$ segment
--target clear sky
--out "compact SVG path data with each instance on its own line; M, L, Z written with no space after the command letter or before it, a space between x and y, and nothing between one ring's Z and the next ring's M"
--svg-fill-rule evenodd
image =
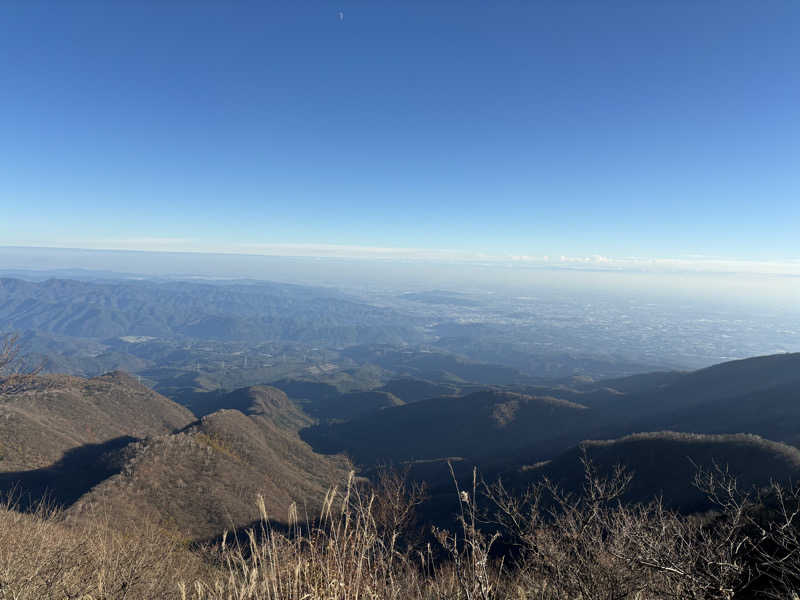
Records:
M794 1L470 2L465 1L255 2L6 2L0 8L0 245L48 245L72 247L236 251L330 252L330 247L407 248L522 256L595 256L777 261L800 259L800 3Z

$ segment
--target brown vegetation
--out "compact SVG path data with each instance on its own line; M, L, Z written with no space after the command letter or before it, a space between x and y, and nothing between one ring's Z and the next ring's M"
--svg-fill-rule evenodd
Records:
M318 517L303 521L295 504L287 512L288 530L273 529L262 501L259 505L262 520L243 537L225 536L217 545L188 547L146 521L125 534L108 527L102 517L71 523L44 507L34 514L20 514L7 505L0 508L0 597L24 600L35 598L233 600L470 600L667 599L728 600L750 598L790 598L800 582L800 537L796 520L800 506L800 490L773 486L761 493L743 491L724 469L699 473L695 481L717 505L717 511L703 518L680 516L658 504L624 504L619 500L631 477L621 468L608 477L598 476L587 458L584 490L578 495L567 495L549 481L534 485L521 495L509 493L501 484L485 485L475 477L471 490L456 489L460 508L455 530L436 530L429 540L415 543L407 534L421 492L390 473L372 488L356 482L352 476L346 488L328 492Z
M190 423L195 419L189 411L140 384L131 376L119 372L89 379L60 375L39 375L16 379L13 390L0 390L0 443L5 448L4 459L0 461L0 473L46 467L61 459L65 452L87 444L99 444L124 436L140 438L169 433Z
M89 379L60 375L29 375L15 378L14 386L0 393L0 496L16 493L20 507L28 509L44 497L64 508L64 518L86 520L101 508L120 530L146 519L186 539L211 538L228 528L245 526L260 517L254 501L260 494L271 514L284 521L288 506L295 500L316 512L330 486L344 481L351 466L344 457L316 455L297 435L297 431L313 422L278 389L260 386L246 388L221 396L218 402L229 410L219 410L198 420L187 409L156 393L125 373L117 372ZM10 366L15 357L14 339L9 337L3 351L3 363Z
M178 598L176 580L201 577L205 569L201 557L176 543L151 524L143 521L134 529L123 532L111 526L101 513L76 525L66 522L62 513L43 504L33 513L16 512L14 503L0 504L0 598L19 600L79 599L89 600Z
M283 392L273 388L258 386L235 391L226 397L227 405L238 407L220 410L204 417L178 433L132 443L120 455L119 472L94 487L69 509L69 514L82 516L100 506L111 513L118 523L133 523L142 518L154 519L163 527L189 539L213 538L224 530L245 526L259 518L256 500L260 495L272 519L284 523L292 501L300 502L300 511L317 512L329 488L346 480L351 465L344 457L317 455L298 436L296 431L310 420L291 403Z

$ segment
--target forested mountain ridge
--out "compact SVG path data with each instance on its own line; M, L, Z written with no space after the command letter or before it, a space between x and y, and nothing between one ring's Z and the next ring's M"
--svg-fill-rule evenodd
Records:
M318 504L327 486L342 481L351 467L344 453L368 474L379 463L413 464L412 476L437 484L449 477L444 460L455 460L459 476L477 465L486 475L523 479L543 474L570 487L578 461L575 448L588 449L603 469L619 461L644 474L632 493L640 500L664 491L682 508L695 506L676 481L686 479L692 464L730 463L749 482L760 481L758 465L741 457L753 451L777 478L795 477L796 459L788 460L796 450L779 443L800 440L798 354L740 360L689 373L657 373L616 380L542 386L496 386L475 390L475 385L400 378L362 391L317 381L287 379L276 382L283 390L267 385L196 393L189 405L199 416L145 387L136 378L119 372L91 379L52 375L35 377L15 393L0 397L3 489L18 485L35 496L52 487L75 515L102 503L112 505L120 521L156 514L189 537L204 537L255 518L252 499L261 494L275 520L281 520L292 501Z
M324 456L317 454L297 436L297 430L310 422L309 418L296 408L280 390L266 386L237 390L222 400L227 407L203 417L178 433L131 444L117 454L119 472L104 480L75 502L68 512L76 516L88 514L96 507L102 507L120 523L132 523L144 518L160 523L163 527L191 539L205 539L250 523L260 517L259 506L261 501L270 519L278 523L287 523L289 508L295 503L305 513L316 514L328 489L345 482L352 465L342 456Z
M358 416L347 422L312 427L300 433L321 452L347 452L363 465L374 464L375 460L414 461L460 457L493 467L504 461L521 464L549 460L583 440L617 438L640 432L669 430L701 434L756 434L779 442L796 443L800 440L800 354L784 354L723 363L700 371L645 374L629 378L570 385L540 386L507 386L527 393L518 396L498 388L472 394L434 398Z
M586 481L584 460L588 460L597 473L609 474L619 465L633 476L624 496L624 501L646 503L658 497L670 508L690 513L714 508L702 490L692 484L700 469L719 476L715 469L723 469L735 477L741 490L767 486L772 481L786 482L796 480L800 475L800 449L751 434L717 435L657 431L628 435L617 439L586 441L549 461L519 468L516 472L504 472L504 481L521 489L532 482L546 478L566 491L575 494L580 494Z
M344 423L305 429L300 434L320 452L346 452L361 464L385 461L402 461L451 457L477 457L498 456L512 452L533 439L545 442L559 437L584 423L588 412L585 406L551 397L536 397L498 390L487 390L466 395L434 398L366 414Z
M102 444L121 437L141 438L169 433L186 426L195 419L190 411L144 386L131 376L120 371L89 379L60 375L41 375L28 379L12 393L0 393L0 472L44 467L60 459L65 452L87 444Z
M281 390L263 386L241 389L218 397L218 408L198 420L190 411L139 383L137 379L119 371L91 379L54 375L27 377L12 390L0 395L0 495L19 500L23 508L47 500L67 509L72 517L89 516L98 505L121 527L146 518L177 534L192 539L215 536L227 528L242 526L259 517L256 500L260 495L274 520L285 521L292 501L315 511L329 487L345 481L351 465L343 457L318 455L299 438L296 431L313 423Z

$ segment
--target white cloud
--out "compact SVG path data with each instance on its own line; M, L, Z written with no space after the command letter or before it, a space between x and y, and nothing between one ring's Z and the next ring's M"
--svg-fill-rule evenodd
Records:
M688 255L680 257L614 257L597 254L587 256L551 255L490 254L465 250L302 243L262 243L258 242L214 243L195 239L162 237L131 237L127 238L55 243L32 243L23 245L59 248L81 248L85 249L232 254L314 258L360 259L493 265L517 268L584 269L638 272L752 274L800 276L800 259L771 260L746 260L700 255Z

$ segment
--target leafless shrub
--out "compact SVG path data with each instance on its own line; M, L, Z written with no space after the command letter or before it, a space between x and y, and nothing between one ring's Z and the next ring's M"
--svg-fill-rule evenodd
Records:
M459 528L454 532L438 529L434 530L435 537L447 553L452 565L456 582L460 591L459 597L469 600L489 600L498 597L499 580L503 571L501 563L493 565L491 559L491 549L500 536L500 532L488 533L481 531L478 505L478 484L477 469L473 469L472 491L460 489L452 465L449 464L451 474L456 487L456 492L459 505L459 513L457 517Z
M758 585L764 597L779 599L797 598L797 593L800 588L800 487L787 487L773 481L768 488L761 491L757 500L757 509L749 515L751 536L757 542L753 544L754 561L758 574Z
M695 483L717 507L714 513L703 518L684 516L666 509L659 499L648 504L626 504L620 499L632 476L619 467L606 477L597 475L591 462L584 456L585 481L581 495L568 495L546 480L521 493L511 493L500 482L486 487L486 493L496 507L495 518L501 530L513 540L515 585L529 597L553 599L580 598L587 599L666 598L717 600L762 596L786 598L796 589L800 574L800 536L795 525L800 516L800 490L793 495L784 490L772 492L778 518L767 517L766 526L757 524L758 506L751 493L738 489L735 478L724 468L698 471Z
M583 455L585 478L582 494L569 495L547 479L519 494L508 491L501 482L486 487L486 493L496 508L497 524L514 541L515 555L514 564L518 588L524 589L527 596L552 600L565 598L604 599L633 597L646 588L648 581L646 569L628 557L629 540L642 515L624 512L619 500L629 483L632 476L620 467L607 477L599 477L590 461Z
M372 491L374 498L371 509L371 513L376 525L377 530L394 541L392 547L403 537L407 549L422 539L416 533L417 508L422 504L426 497L425 485L408 479L408 467L403 472L388 466L384 466L378 469Z
M43 365L39 365L33 368L25 369L24 370L19 352L19 336L16 334L6 334L0 338L0 394L5 393L14 393L23 389L29 381L43 369Z

